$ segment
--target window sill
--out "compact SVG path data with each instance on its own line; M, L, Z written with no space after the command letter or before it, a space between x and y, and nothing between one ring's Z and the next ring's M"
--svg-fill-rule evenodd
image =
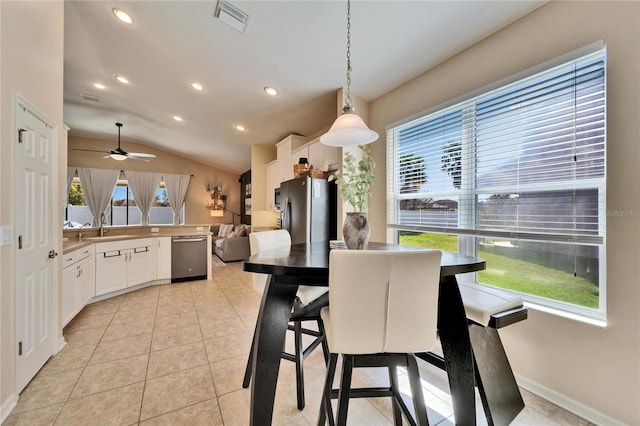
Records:
M529 309L535 310L568 319L592 325L603 328L607 328L607 323L605 318L600 319L583 315L576 313L568 312L565 310L540 305L529 301L525 301L524 304Z

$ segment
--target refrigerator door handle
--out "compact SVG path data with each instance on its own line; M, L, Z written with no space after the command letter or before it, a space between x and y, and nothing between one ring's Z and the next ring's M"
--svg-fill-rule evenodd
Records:
M282 228L287 230L287 231L291 232L289 220L290 214L290 206L289 197L285 197L284 200L282 223Z

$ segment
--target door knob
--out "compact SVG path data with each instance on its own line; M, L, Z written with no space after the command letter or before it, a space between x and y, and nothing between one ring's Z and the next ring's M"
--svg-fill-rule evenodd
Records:
M53 259L58 255L57 251L56 253L53 249L49 251L48 256L49 259Z

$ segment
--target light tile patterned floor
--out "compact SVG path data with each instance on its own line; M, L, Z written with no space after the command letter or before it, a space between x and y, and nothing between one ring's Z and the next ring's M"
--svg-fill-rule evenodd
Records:
M17 405L3 425L96 425L101 424L136 425L248 425L250 394L241 384L260 300L252 288L250 275L241 271L241 262L214 267L212 280L149 287L87 306L64 330L67 346L49 361L21 394ZM312 425L316 423L325 370L321 351L317 350L305 362L306 408L302 411L297 410L295 400L295 375L292 363L283 361L277 390L273 425ZM419 360L431 425L453 425L452 410L445 373ZM585 421L527 392L523 392L527 406L513 423L523 425L587 425ZM385 399L351 401L348 424L357 425L392 425L391 404ZM358 369L354 374L354 386L385 385L389 382L387 373L379 369ZM477 413L478 424L487 424L479 407ZM400 372L401 383L407 378Z

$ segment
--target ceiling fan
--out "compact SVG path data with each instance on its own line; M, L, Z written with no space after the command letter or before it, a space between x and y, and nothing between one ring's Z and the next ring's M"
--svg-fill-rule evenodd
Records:
M118 128L118 146L116 149L112 149L108 151L95 150L83 149L73 149L81 151L102 152L108 152L108 154L102 158L111 158L120 161L124 160L128 158L148 162L150 158L156 158L155 154L126 152L121 148L120 135L120 130L123 125L122 123L116 122L115 124Z

